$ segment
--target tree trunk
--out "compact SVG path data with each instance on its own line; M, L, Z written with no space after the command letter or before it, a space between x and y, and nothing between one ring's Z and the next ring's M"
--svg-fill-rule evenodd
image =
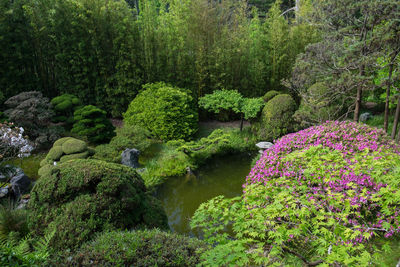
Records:
M358 89L357 87L357 94L354 113L354 119L352 119L356 122L360 121L359 120L361 106L362 90L360 86Z
M243 112L241 115L240 131L242 131L243 127L244 119Z
M398 99L395 115L392 129L391 138L394 139L395 139L397 128L399 120L400 114L400 96ZM400 133L397 138L398 139L400 135Z
M362 88L360 85L357 89L357 94L356 98L354 114L354 119L352 119L356 122L360 121L359 120L361 106L362 94ZM360 68L360 76L363 76L364 74L364 66L363 64Z
M395 59L397 55L398 54L394 54L391 59L389 69L387 86L386 93L385 107L384 124L384 128L385 132L388 132L388 128L389 112L389 105L390 93L390 89L392 84L391 79L392 79L393 65Z

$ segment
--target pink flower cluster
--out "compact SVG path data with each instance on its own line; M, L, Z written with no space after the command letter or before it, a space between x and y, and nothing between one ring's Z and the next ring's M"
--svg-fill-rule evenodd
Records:
M257 183L264 183L280 177L287 177L293 181L291 188L296 196L296 186L308 185L307 190L297 192L306 196L314 204L317 209L322 209L340 213L345 202L348 201L355 211L342 221L342 225L355 229L363 233L367 232L373 235L379 232L388 237L400 231L398 216L400 215L400 203L391 203L390 212L383 212L381 203L374 201L373 197L379 195L380 188L386 188L387 184L374 181L371 174L373 167L360 171L355 155L362 153L370 155L380 154L373 159L379 159L388 152L400 155L400 146L396 145L382 130L370 127L366 125L347 121L329 121L323 124L306 129L299 132L287 135L276 141L273 147L265 151L263 155L250 172L243 187L245 193L247 185ZM316 146L321 146L332 151L339 151L346 163L342 166L336 166L336 163L327 162L327 166L322 166L321 170L325 171L323 175L319 174L304 174L306 162L301 164L301 160L285 160L286 156L295 151L305 151ZM326 199L334 199L339 192L341 196L339 204L333 204ZM350 242L361 242L365 240L362 233ZM367 218L359 215L362 214L370 214ZM339 220L339 215L335 219Z

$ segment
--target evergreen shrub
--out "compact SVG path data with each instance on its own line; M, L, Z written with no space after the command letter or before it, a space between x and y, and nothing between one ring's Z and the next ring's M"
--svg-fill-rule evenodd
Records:
M266 103L268 102L276 96L282 93L279 92L274 90L271 90L267 92L263 97L263 101Z
M137 149L143 152L152 144L149 138L150 134L149 132L141 127L133 125L125 125L121 128L116 129L116 136L112 138L109 144L105 144L97 146L95 150L94 158L111 162L120 163L121 161L121 154L125 149L129 148L133 148Z
M293 122L293 115L296 110L296 103L290 95L286 94L282 94L276 96L266 103L261 115L259 131L259 138L267 141L271 141L279 137L292 131L294 127Z
M52 105L53 109L55 113L55 117L53 119L54 122L61 122L65 123L69 127L73 125L74 119L73 114L74 116L74 111L81 105L81 101L76 96L69 94L63 94L52 99L50 102Z
M35 142L37 146L44 146L53 142L59 138L62 129L51 124L51 120L54 114L51 108L51 105L47 98L43 97L42 92L33 91L29 92L24 92L10 98L5 103L6 107L8 108L5 113L9 120L19 126L24 128L25 132L31 140Z
M107 118L106 116L106 112L92 105L82 107L74 112L74 123L71 132L83 137L86 137L89 142L96 143L101 143L108 142L115 135L114 130L115 128Z
M137 125L143 127L151 132L156 137L162 140L187 139L191 137L198 130L198 115L193 103L193 99L186 90L170 86L164 83L160 82L159 83L147 84L143 86L144 91L140 92L130 104L126 113L124 113L124 122L128 125Z
M142 179L134 169L122 165L87 159L78 159L59 164L55 168L54 172L43 175L36 183L31 193L31 198L27 208L31 211L29 218L29 225L34 235L41 235L56 231L49 242L53 249L76 249L84 242L92 239L95 233L113 229L129 229L133 227L145 226L150 227L168 228L167 218L159 202L147 193Z

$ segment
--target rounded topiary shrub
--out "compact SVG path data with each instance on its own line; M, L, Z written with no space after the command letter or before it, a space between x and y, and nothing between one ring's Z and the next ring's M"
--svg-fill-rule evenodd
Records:
M134 169L122 165L94 160L83 159L64 162L57 165L53 171L42 176L35 185L31 193L31 199L28 206L30 212L29 225L34 234L41 235L54 232L50 243L54 249L76 248L86 241L91 239L96 232L112 229L129 229L136 226L142 226L167 228L167 218L159 202L151 196L146 193L146 189L142 179Z
M71 126L73 124L74 120L74 113L75 109L81 105L81 101L76 96L69 94L63 94L63 95L53 98L50 102L56 115L53 119L54 122L62 122L67 124L67 126Z
M51 173L56 169L56 165L63 162L74 159L85 159L94 154L93 150L88 148L87 144L83 141L75 138L69 137L66 137L59 139L54 143L52 148L51 148L46 156L40 163L41 167L38 172L39 176L45 175Z
M114 132L115 128L107 118L106 116L106 112L92 105L82 107L74 112L74 123L71 132L83 137L87 138L89 142L97 143L101 143L108 142L115 134Z
M267 92L263 97L264 102L266 103L276 96L282 93L279 92L274 90L271 90Z
M144 91L138 94L136 98L131 102L127 111L124 115L124 122L129 125L138 125L143 127L150 131L156 137L163 140L182 139L186 139L193 135L197 130L198 126L198 115L194 107L192 97L184 90L171 86L161 83L150 84L144 85Z
M196 266L199 262L199 256L197 252L200 252L206 248L205 243L199 240L172 233L168 233L156 229L152 230L134 231L130 232L126 231L120 232L114 231L101 234L94 240L85 244L75 253L65 253L59 258L54 260L56 264L72 266L136 266Z
M276 96L266 103L261 115L259 131L259 137L267 141L271 141L279 137L292 131L293 129L293 115L296 109L296 103L290 95L286 94L282 94Z

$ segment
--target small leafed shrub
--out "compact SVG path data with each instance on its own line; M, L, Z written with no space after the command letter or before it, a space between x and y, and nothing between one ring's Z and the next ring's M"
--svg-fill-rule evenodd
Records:
M271 141L279 137L292 131L293 129L293 115L296 109L296 103L290 95L286 94L282 94L276 96L266 103L261 115L259 131L259 135L260 139L267 141Z
M69 94L63 94L63 95L53 98L50 102L52 105L53 109L55 113L55 117L53 117L53 121L56 122L61 122L65 123L68 127L72 126L72 125L74 121L74 110L81 105L81 101L76 96Z
M31 212L29 218L29 226L35 236L55 232L50 241L51 246L55 249L77 248L84 242L92 239L95 233L115 229L128 229L138 226L168 228L166 216L158 200L146 193L146 189L142 179L134 169L122 165L94 160L80 160L68 161L57 165L54 171L41 176L33 188L28 208Z
M8 109L4 112L9 120L19 126L24 128L25 132L29 137L32 140L39 146L44 146L49 144L58 139L62 130L58 127L51 125L51 120L54 114L48 99L44 97L41 92L33 91L29 92L24 92L8 99L5 103Z
M149 137L150 133L146 130L138 126L130 125L124 125L123 127L116 130L116 136L112 138L109 144L105 144L97 146L95 150L94 158L111 162L120 163L121 161L121 154L125 149L129 148L133 148L137 149L142 152L146 150L151 144Z
M115 231L103 233L91 242L83 245L77 252L72 254L66 253L59 259L55 259L55 265L82 266L158 266L194 266L199 263L199 258L198 253L204 250L206 247L205 243L197 239L187 237L172 233L163 232L157 229L153 230L134 231L130 232L126 231L120 232Z
M268 265L272 264L283 265L360 266L370 266L379 263L379 252L387 249L388 243L383 240L400 234L400 209L398 204L400 200L400 148L382 130L351 122L339 122L335 121L284 136L275 143L273 147L265 151L251 171L246 180L243 196L227 200L221 196L201 205L192 219L191 226L203 230L206 241L216 246L201 256L207 265ZM222 234L221 230L228 226L232 228L232 232Z
M106 116L106 112L92 105L82 107L74 112L74 123L71 132L83 137L87 138L89 142L96 143L101 143L108 142L115 135L114 130L115 128L107 118Z
M148 130L156 137L162 140L182 139L186 139L192 136L198 130L198 115L194 107L192 98L185 90L167 85L167 84L160 82L161 83L147 84L143 86L144 91L140 92L130 104L127 111L124 115L124 122L128 125L138 125Z
M276 96L282 93L279 92L274 90L271 90L267 92L263 97L263 101L266 103L268 102Z

